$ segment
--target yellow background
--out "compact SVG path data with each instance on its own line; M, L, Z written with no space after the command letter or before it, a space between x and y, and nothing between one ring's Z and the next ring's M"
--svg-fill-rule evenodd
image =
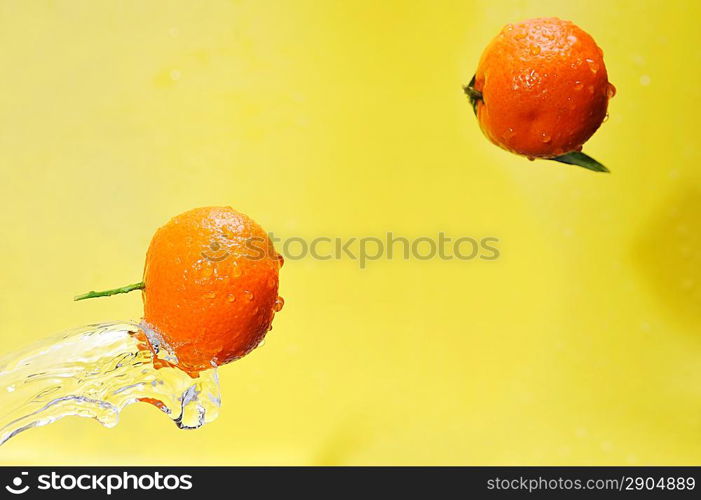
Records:
M269 231L288 236L436 235L492 235L501 239L498 262L376 261L362 271L354 261L288 261L281 273L281 292L287 302L263 348L220 370L224 403L219 420L197 431L182 432L150 405L129 406L114 430L74 417L21 435L0 448L1 464L700 464L701 456L701 164L698 117L701 108L701 3L690 1L288 1L1 1L0 6L0 228L0 337L4 353L66 328L98 321L135 318L142 312L139 293L73 304L74 293L128 284L141 278L145 250L154 230L179 212L201 205L227 204L250 214ZM496 148L482 137L461 86L472 76L482 49L504 23L550 14L571 19L592 34L604 51L610 79L619 88L606 123L584 149L613 170L607 176L545 161L530 162Z

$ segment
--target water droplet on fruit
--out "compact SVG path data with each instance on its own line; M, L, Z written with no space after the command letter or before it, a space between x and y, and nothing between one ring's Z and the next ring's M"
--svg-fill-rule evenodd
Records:
M236 278L240 277L242 273L240 268L238 262L235 261L233 262L232 275L235 279Z
M534 161L535 159L535 157L531 156L527 156L527 159L530 161Z
M223 235L228 239L233 239L235 236L235 234L230 227L226 226L222 228Z
M579 81L576 81L574 86L574 90L577 91L581 91L583 88L583 83Z
M253 292L252 292L248 290L244 290L243 294L249 302L253 301L254 296Z
M512 129L514 128L508 128L502 135L505 140L508 140L514 137L515 135L515 131Z
M227 297L227 301L231 303L235 302L236 300L236 296L233 294L229 294Z
M539 55L541 51L541 50L540 46L536 45L532 45L530 48L530 53L535 56Z
M541 140L543 143L547 143L551 142L552 138L550 135L544 132L541 135Z
M608 121L609 117L609 115L607 112L602 122L604 123Z
M279 263L279 267L283 267L285 260L284 262L284 258L282 254L278 254L277 257L277 259Z
M599 69L599 64L594 61L595 60L590 59L586 59L586 61L592 73L594 74L598 73Z
M614 97L616 94L616 88L613 84L609 83L608 82L607 91L607 95L609 99Z
M282 297L278 296L275 301L273 308L274 311L277 312L281 311L284 306L284 300Z
M209 291L206 295L205 293L205 297L209 299L215 299L216 297L216 292L212 292L214 291L210 292Z

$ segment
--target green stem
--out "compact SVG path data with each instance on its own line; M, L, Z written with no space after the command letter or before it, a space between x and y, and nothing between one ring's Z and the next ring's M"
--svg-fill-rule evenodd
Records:
M97 291L91 291L74 297L74 301L78 301L91 298L101 297L124 293L128 293L135 290L141 290L145 288L144 282L128 285L118 288L109 290L96 292Z
M483 101L483 97L482 93L474 88L476 77L477 76L473 76L469 84L463 87L464 92L468 96L474 111L475 115L477 115L477 106L480 101Z

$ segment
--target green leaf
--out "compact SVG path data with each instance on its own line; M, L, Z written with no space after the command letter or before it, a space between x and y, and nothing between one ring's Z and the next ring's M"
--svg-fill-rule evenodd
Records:
M549 159L551 160L567 164L579 166L593 171L606 173L610 172L605 166L594 159L583 153L575 151L556 157Z

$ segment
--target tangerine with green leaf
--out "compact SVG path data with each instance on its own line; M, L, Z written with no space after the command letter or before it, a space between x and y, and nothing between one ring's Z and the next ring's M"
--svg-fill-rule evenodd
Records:
M284 302L278 295L278 276L282 262L266 232L248 216L229 207L205 207L191 210L177 216L155 232L147 252L143 282L103 292L92 292L76 297L76 300L117 294L139 289L143 290L145 328L151 339L159 339L177 358L177 366L194 376L201 371L230 362L243 356L258 346L270 328L275 314L281 309Z
M609 82L602 51L592 37L572 22L554 18L537 18L505 26L484 50L472 81L465 87L482 130L488 139L503 149L532 159L543 158L578 165L595 171L608 171L604 166L581 152L583 144L594 134L606 117L609 99L615 95L615 87Z

